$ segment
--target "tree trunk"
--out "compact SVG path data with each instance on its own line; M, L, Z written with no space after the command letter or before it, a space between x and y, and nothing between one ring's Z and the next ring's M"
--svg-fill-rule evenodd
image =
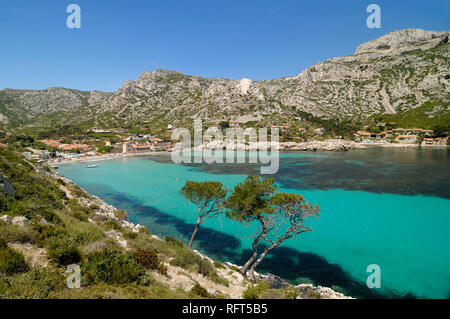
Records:
M191 237L190 240L188 247L189 248L191 248L193 241L193 240L195 236L198 231L200 222L199 218L197 221L197 223L195 227Z
M252 244L253 250L253 254L250 259L246 262L240 270L240 273L245 277L243 278L247 278L247 270L257 257L258 254L257 249L257 245L259 242L267 233L268 232L267 227L263 221L259 220L261 222L262 226L262 232L255 239Z
M282 241L278 241L274 244L273 244L265 249L264 251L252 266L251 266L249 274L249 280L252 281L256 281L255 274L254 276L255 270L256 268L270 251L282 243Z
M240 270L240 272L244 277L245 278L247 277L246 272L247 274L247 270L251 264L255 261L256 258L258 253L257 250L257 245L260 240L261 240L262 236L261 235L263 234L260 234L253 242L252 246L253 248L253 254L248 261L244 264Z

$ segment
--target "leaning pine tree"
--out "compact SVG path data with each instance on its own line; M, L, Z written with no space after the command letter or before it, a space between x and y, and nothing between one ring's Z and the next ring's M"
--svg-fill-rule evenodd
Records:
M312 230L312 228L303 224L308 217L314 217L318 216L319 210L317 206L313 206L304 199L301 195L293 193L278 193L274 194L277 189L273 178L261 179L256 176L249 176L244 182L236 185L233 192L223 204L227 209L227 216L231 219L242 222L249 223L257 221L260 226L252 244L253 254L241 269L242 276L247 277L247 271L249 270L248 278L253 281L255 280L255 269L269 252L276 247L282 244L285 240L296 236L304 232ZM258 257L258 244L262 239L269 244Z
M189 248L191 248L194 238L199 229L201 223L221 213L220 206L227 194L227 189L223 187L222 183L215 181L197 182L191 181L187 181L185 185L181 188L180 193L182 196L197 206L197 221L189 243Z

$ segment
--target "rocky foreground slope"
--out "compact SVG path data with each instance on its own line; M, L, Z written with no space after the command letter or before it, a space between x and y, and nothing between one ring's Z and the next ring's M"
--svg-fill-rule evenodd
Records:
M359 46L354 54L344 57L333 58L316 64L301 72L298 76L261 81L220 79L186 75L179 72L158 69L152 72L144 72L134 81L126 81L117 92L105 93L96 91L84 92L61 88L53 88L39 91L6 89L0 92L0 121L11 126L32 122L39 118L45 123L80 121L92 118L107 119L106 123L143 119L179 125L196 118L211 120L232 119L244 121L257 120L270 115L293 119L303 117L303 111L318 117L363 119L373 114L404 112L418 107L429 101L436 104L427 116L435 116L449 110L450 93L450 46L448 42L450 31L428 31L417 29L407 29L393 32Z

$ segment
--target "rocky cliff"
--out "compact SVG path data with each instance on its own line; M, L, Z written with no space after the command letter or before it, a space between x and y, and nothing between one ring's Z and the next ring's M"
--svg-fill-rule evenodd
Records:
M117 92L107 93L95 91L83 92L61 88L54 88L38 91L23 91L7 89L0 92L0 121L7 125L30 123L39 118L52 119L39 123L69 122L92 118L107 118L112 121L118 120L125 121L143 119L181 124L193 118L199 118L211 120L234 119L243 121L258 120L267 115L283 116L289 118L300 118L304 111L317 117L332 118L353 118L363 119L373 114L404 112L421 106L427 102L434 102L434 108L428 116L435 116L449 110L450 93L450 46L448 42L450 31L428 31L417 29L407 29L393 32L359 46L354 54L344 57L333 58L316 64L301 72L298 76L261 81L220 79L186 75L179 72L158 69L152 72L144 72L134 81L126 81Z

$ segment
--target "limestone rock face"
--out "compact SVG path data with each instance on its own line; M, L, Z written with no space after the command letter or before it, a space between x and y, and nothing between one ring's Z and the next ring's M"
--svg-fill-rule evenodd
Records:
M86 92L61 88L52 88L38 91L5 89L0 92L1 113L8 116L8 126L32 123L42 126L55 124L55 118L50 116L56 112L64 114L59 121L65 124L95 118L107 117L111 123L143 119L147 120L158 119L182 128L193 119L205 119L209 121L238 120L242 122L259 120L272 115L294 120L302 117L305 112L316 117L346 119L363 119L375 114L404 112L421 106L428 102L438 103L428 112L434 116L448 112L450 100L450 75L449 64L450 54L449 31L429 31L417 29L409 29L392 32L379 38L360 45L352 55L332 58L308 67L296 76L260 81L253 81L249 79L234 80L219 78L204 78L194 75L186 75L179 72L160 69L150 72L144 72L134 81L126 81L118 91L109 93L94 91Z
M419 29L409 29L405 30L400 30L392 32L375 40L362 44L357 48L356 53L359 54L369 52L382 52L386 53L391 52L399 53L407 51L411 49L411 47L416 47L422 49L422 50L431 48L442 43L447 43L450 32L448 31L430 31Z

